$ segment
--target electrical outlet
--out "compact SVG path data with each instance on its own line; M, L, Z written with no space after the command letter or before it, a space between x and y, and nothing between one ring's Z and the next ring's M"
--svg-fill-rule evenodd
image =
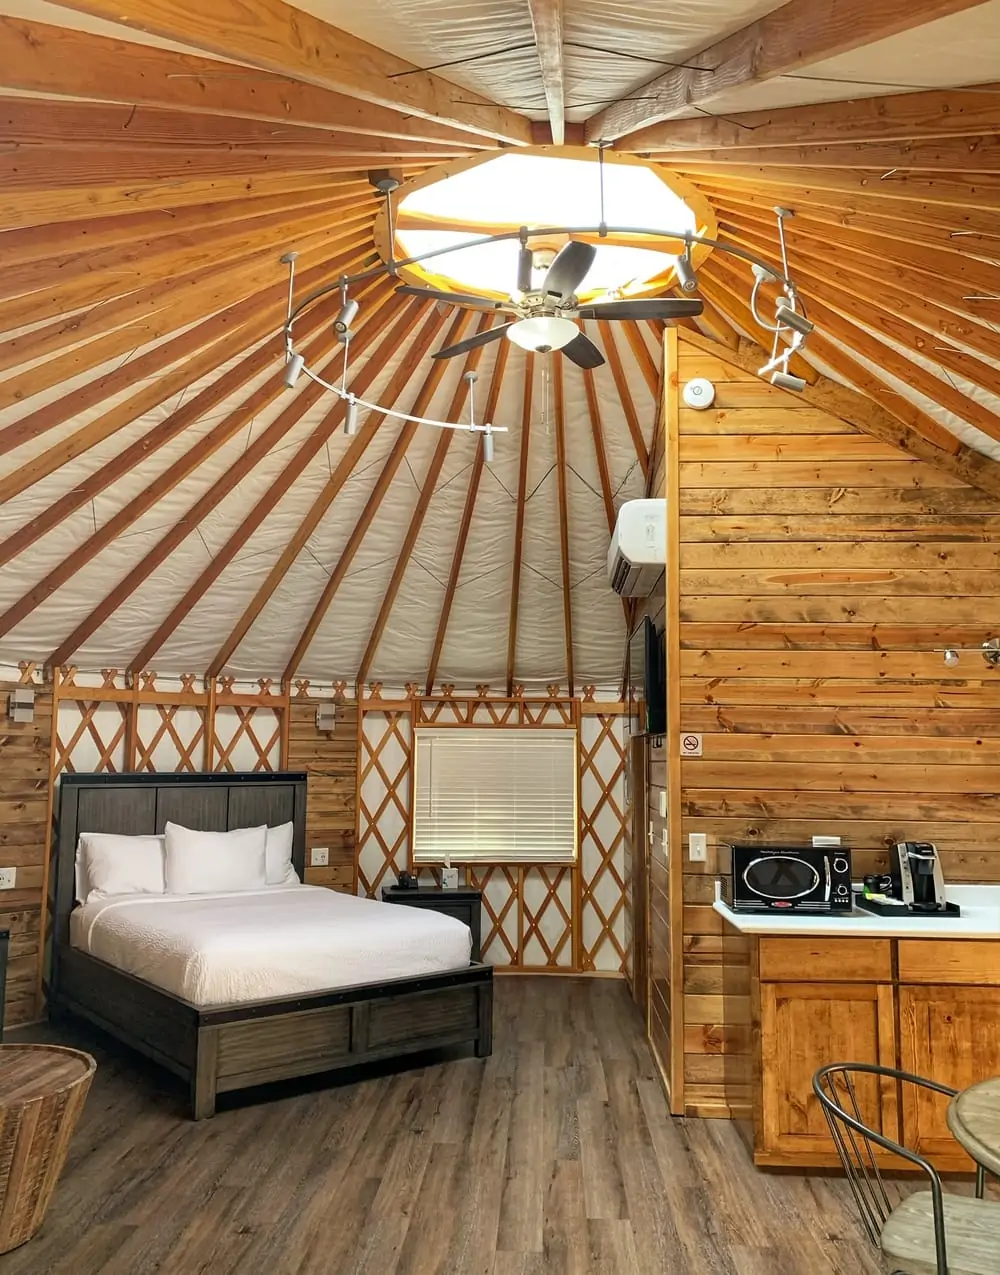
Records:
M329 848L325 847L312 847L310 853L310 866L315 867L325 867L329 866Z
M662 818L666 818L667 814L667 798L666 789L659 791L659 813Z
M703 833L690 833L688 840L689 861L694 862L707 862L707 834Z
M0 890L13 889L16 887L16 867L0 868Z

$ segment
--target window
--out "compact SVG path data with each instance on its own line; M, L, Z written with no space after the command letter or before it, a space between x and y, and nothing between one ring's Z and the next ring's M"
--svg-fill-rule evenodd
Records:
M577 736L575 730L532 728L419 728L415 731L413 853L415 863L441 863L447 856L457 863L575 862L577 853Z

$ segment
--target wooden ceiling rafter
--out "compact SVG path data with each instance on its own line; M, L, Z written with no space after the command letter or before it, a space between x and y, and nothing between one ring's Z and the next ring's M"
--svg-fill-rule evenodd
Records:
M528 7L540 68L550 127L552 144L562 146L566 139L566 97L564 51L564 0L528 0Z
M4 65L6 86L21 91L81 100L114 101L139 109L149 107L253 120L285 127L291 120L299 127L449 144L461 141L471 149L496 146L496 142L410 113L408 109L390 109L261 70L222 64L212 59L23 19L0 16L0 64Z
M659 398L661 386L661 375L659 363L654 359L644 338L638 322L627 320L620 323L620 329L624 334L647 387L656 402Z
M317 633L379 509L419 427L415 421L406 421L402 425L361 514L350 535L297 643L283 675L284 682L291 682ZM447 369L447 361L441 360L433 363L410 409L410 415L418 416L428 411ZM460 310L454 314L446 341L450 341L463 331L471 318L470 311ZM436 332L443 321L443 315L435 310Z
M649 454L642 431L642 427L629 384L628 379L614 335L612 324L606 320L598 320L598 326L603 348L629 429L636 455L644 478L648 477L649 465Z
M532 137L528 119L409 63L280 0L215 0L208 11L196 0L131 0L125 15L119 0L58 0L61 6L168 39L176 43L400 112L417 115L465 131L482 134L513 144L529 144Z
M526 510L531 424L533 403L535 354L529 350L525 355L523 372L518 483L513 545L513 558L508 627L508 639L506 665L506 694L509 699L513 694L515 671L520 599L520 589L523 558L523 538Z
M219 675L250 630L306 545L311 536L315 533L333 502L352 473L386 418L385 413L375 412L369 414L323 489L313 502L291 539L282 550L278 558L209 666L209 676ZM431 311L427 322L408 360L398 368L379 398L387 406L393 406L411 379L415 354L418 360L425 355L443 325L443 317L438 311ZM388 358L392 355L388 340L369 362L374 375L383 351Z
M254 502L253 507L148 640L132 659L128 668L134 672L145 668L206 593L318 455L345 418L346 404L337 399L321 423L298 449L266 492ZM382 344L351 378L350 390L360 397L371 387L387 357L411 336L420 319L427 317L427 308L418 302L410 307ZM379 397L385 406L392 407L405 388L440 328L436 314L417 338L387 387ZM345 455L331 479L345 482L386 418L384 413L371 413L362 434L356 435ZM326 380L335 369L330 367L322 373ZM318 387L318 398L325 392Z
M220 480L205 492L186 512L185 516L169 530L144 557L87 616L52 654L47 662L51 666L63 666L86 641L110 618L221 502L283 439L319 397L318 388L311 383L299 391L294 401L277 416L260 435L253 439ZM390 295L382 298L383 307L369 306L367 322L359 330L355 339L359 347L366 348L399 312L399 301ZM284 387L283 377L279 374L275 388L279 394ZM162 476L150 486L169 480ZM160 498L158 491L152 499Z
M885 141L906 141L927 137L973 137L997 132L1000 127L1000 84L993 83L956 89L929 90L747 112L727 112L725 116L703 114L691 119L674 119L628 135L616 142L614 150L657 157L660 150L689 149L750 149L760 146L788 146Z
M898 0L831 0L819 14L812 0L790 0L780 7L686 58L687 66L666 71L592 117L586 127L587 141L611 141L660 123L693 106L698 107L744 86L760 83L924 25L939 18L977 7L984 0L913 0L907 5Z
M671 167L779 166L801 170L847 169L872 170L882 173L894 168L901 172L968 174L974 181L981 175L996 175L1000 170L1000 147L995 136L936 138L901 141L822 143L809 145L772 147L761 146L736 149L681 150L658 153L656 163Z
M452 557L452 562L446 586L426 680L426 693L429 697L433 691L466 549L485 462L483 443L480 438L471 470L464 508ZM493 423L511 347L511 342L501 341L498 346L483 418L485 422Z
M616 514L610 473L604 436L604 429L596 381L593 370L585 368L582 372L584 383L588 419L591 431L600 481L601 494L605 512L609 535L613 533L616 520ZM621 602L626 629L630 632L632 613L628 599L622 597Z
M397 597L422 527L456 431L443 428L422 482L418 499L414 509L388 585L357 672L357 682L363 685L366 681ZM470 386L466 378L470 373L475 374L486 347L481 346L468 352L461 376L443 419L458 421L468 399ZM488 313L480 316L476 331L483 332L492 326L493 316Z
M560 529L560 558L563 601L563 618L567 691L570 697L575 696L575 672L573 630L571 561L569 538L569 504L567 474L568 470L566 440L566 413L563 369L565 360L558 358L553 361L552 371L556 454L557 493Z

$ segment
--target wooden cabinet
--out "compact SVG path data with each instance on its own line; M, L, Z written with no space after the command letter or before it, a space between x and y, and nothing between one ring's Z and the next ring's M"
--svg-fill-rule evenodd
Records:
M813 1163L832 1162L835 1154L824 1113L811 1087L814 1074L821 1063L848 1060L894 1066L896 1054L893 986L861 983L760 983L760 1039L761 1123L758 1140L760 1150L766 1157L808 1157ZM888 1088L884 1094L874 1076L860 1082L857 1093L864 1120L895 1138L898 1125L894 1092Z

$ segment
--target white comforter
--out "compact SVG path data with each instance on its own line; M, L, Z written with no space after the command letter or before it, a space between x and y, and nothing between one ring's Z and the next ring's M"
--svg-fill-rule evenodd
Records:
M298 885L235 893L199 895L120 896L87 902L71 915L71 945L197 1005L206 1006L246 1002L446 971L469 965L472 934L462 922L439 913L367 900L317 887Z

